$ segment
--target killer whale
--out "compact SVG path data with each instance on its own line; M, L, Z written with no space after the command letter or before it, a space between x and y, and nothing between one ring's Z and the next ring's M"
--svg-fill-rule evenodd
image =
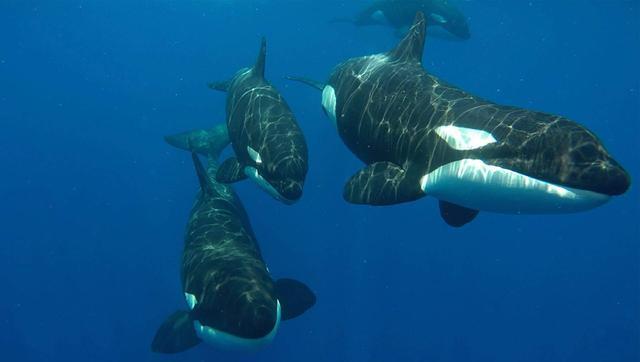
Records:
M232 183L249 177L273 197L287 204L295 203L301 196L308 167L308 153L305 140L293 114L283 97L264 77L266 50L266 41L263 37L257 61L253 67L240 69L232 79L226 82L209 84L210 88L227 92L226 110L228 130L235 156L224 161L219 168L216 179L220 182Z
M297 317L315 304L315 295L305 284L292 279L279 279L274 282L262 258L261 253L244 208L230 186L214 181L218 167L217 156L229 143L226 126L222 125L209 130L198 130L165 137L168 144L191 151L201 189L192 208L186 230L181 270L181 279L188 310L174 312L158 329L152 343L152 351L160 353L179 353L204 341L218 347L230 349L254 349L269 343L277 332L281 321ZM208 165L206 171L195 152L208 156Z
M346 18L336 19L332 22L349 22L358 26L381 25L387 25L395 28L398 35L405 32L411 25L416 12L421 11L427 16L427 25L432 26L438 26L443 28L451 34L460 39L469 39L471 35L466 17L457 7L447 0L375 0L367 7L361 11L353 18Z
M359 204L388 205L411 201L430 195L439 199L441 215L450 226L461 226L474 219L479 210L507 213L566 213L587 210L607 202L611 196L623 194L630 185L629 175L610 155L596 136L584 127L564 117L515 107L499 105L466 92L426 72L421 65L427 21L419 11L410 30L392 51L384 53L350 59L336 66L326 84L295 78L322 90L322 108L337 128L344 143L367 166L352 176L345 186L343 197L349 202Z

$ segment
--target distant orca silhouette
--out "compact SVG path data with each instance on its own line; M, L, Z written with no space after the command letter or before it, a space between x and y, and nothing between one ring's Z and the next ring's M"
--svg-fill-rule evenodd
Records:
M461 39L466 39L470 38L470 30L465 16L461 11L447 0L376 0L362 11L354 18L344 18L334 19L333 22L349 22L358 26L379 25L387 25L395 28L398 35L403 35L410 26L417 11L423 12L427 17L427 25L440 26L452 34Z
M217 178L219 182L232 183L249 177L276 199L288 204L294 203L301 197L308 166L308 152L304 137L292 113L283 97L264 77L266 48L266 42L263 37L258 58L253 68L242 68L230 81L210 84L210 88L228 92L226 108L228 130L236 157L229 158L219 168Z
M293 77L322 90L322 108L336 125L340 136L349 149L367 165L350 179L344 189L344 198L353 204L388 205L411 201L430 195L439 199L442 218L451 226L461 226L472 220L480 210L504 213L567 213L587 210L605 203L611 196L623 194L631 184L628 174L609 154L595 135L584 127L563 117L489 102L453 86L426 72L421 65L425 36L425 17L419 12L412 27L404 39L390 52L349 59L336 67L326 84Z
M225 125L207 131L199 130L166 137L167 142L177 147L204 154L208 157L208 167L206 171L194 152L192 156L200 183L201 190L196 198L187 227L182 261L181 276L184 293L189 310L175 312L159 328L152 343L152 351L160 353L175 353L184 351L204 341L218 347L236 349L254 349L268 343L274 338L281 321L297 317L315 304L315 296L309 288L300 282L290 279L280 279L274 282L262 258L261 253L244 208L230 186L215 182L215 175L218 169L217 158L219 153L229 142Z

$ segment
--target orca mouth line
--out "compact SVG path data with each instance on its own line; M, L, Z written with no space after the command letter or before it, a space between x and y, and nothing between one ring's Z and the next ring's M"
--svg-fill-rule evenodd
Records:
M276 315L276 320L273 328L268 334L260 338L247 338L239 337L229 333L223 332L211 327L202 325L197 319L193 322L196 333L202 340L211 345L225 349L232 350L252 350L257 349L271 342L277 333L281 319L281 305L278 299L276 300L277 304Z
M264 190L270 195L276 199L288 205L293 204L298 200L289 199L279 193L263 176L259 174L258 170L254 167L250 166L246 166L244 170L245 175L255 182L260 187Z

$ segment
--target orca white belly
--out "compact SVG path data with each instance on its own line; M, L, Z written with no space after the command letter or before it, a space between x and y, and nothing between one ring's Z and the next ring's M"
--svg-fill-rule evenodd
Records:
M609 196L604 194L561 186L540 180L500 167L489 165L478 159L465 159L446 164L423 176L421 180L421 188L425 194L472 209L502 213L517 214L537 214L570 213L584 211L600 206L609 200Z

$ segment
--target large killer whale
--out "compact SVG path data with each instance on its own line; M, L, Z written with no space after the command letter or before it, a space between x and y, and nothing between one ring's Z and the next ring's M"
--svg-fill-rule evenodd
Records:
M230 81L218 83L211 83L210 88L228 92L226 103L227 124L235 156L228 159L221 164L217 174L217 180L226 183L232 183L249 177L273 197L287 204L295 203L301 197L308 166L308 153L305 140L293 114L282 95L264 77L265 68L266 42L263 37L257 61L253 67L240 69Z
M461 226L472 220L480 210L504 213L567 213L587 210L605 203L611 196L623 194L631 184L628 174L610 155L595 135L584 127L564 117L515 107L499 105L466 92L426 72L421 65L426 30L424 14L418 13L408 33L391 52L349 59L335 67L326 84L297 78L322 90L322 108L335 125L344 143L366 166L350 178L344 189L344 198L350 203L376 205L391 205L415 200L428 195L439 199L441 215L451 226Z
M467 39L471 36L466 17L454 4L447 0L375 0L361 11L353 18L343 19L335 19L334 22L350 22L358 26L381 25L386 25L395 28L398 34L404 33L411 25L416 12L420 11L426 14L427 25L432 26L440 26L453 35L461 39Z
M305 284L292 279L280 279L274 282L262 258L261 253L244 208L230 186L215 181L215 175L218 169L217 157L221 150L229 144L226 126L219 126L209 130L199 130L166 137L167 142L177 147L191 151L200 184L200 189L190 214L186 230L181 270L181 279L188 310L177 311L166 319L157 331L151 346L152 350L159 353L177 353L193 347L203 341L218 347L230 349L255 349L270 342L278 330L281 321L297 317L315 304L315 295ZM208 156L208 166L205 171L195 152Z

